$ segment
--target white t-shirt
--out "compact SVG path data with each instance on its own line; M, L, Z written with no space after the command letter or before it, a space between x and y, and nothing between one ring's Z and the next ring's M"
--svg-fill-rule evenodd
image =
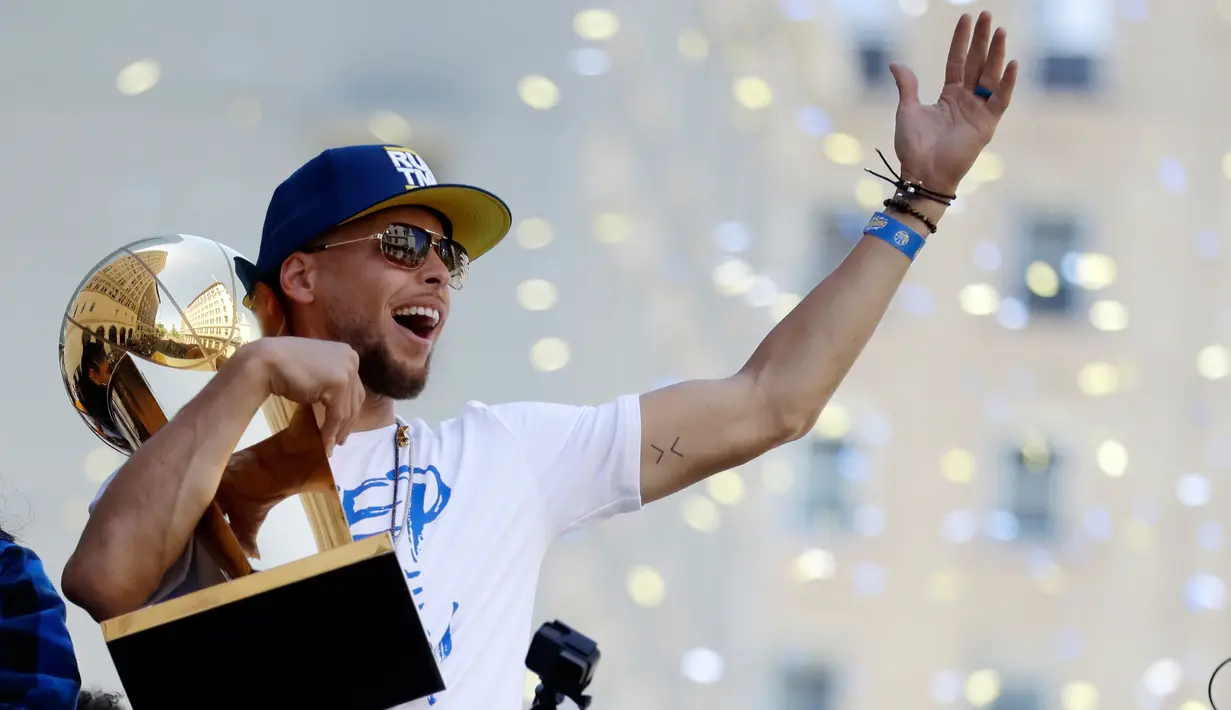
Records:
M398 528L407 520L405 505L410 504L409 528L398 537L397 552L448 689L434 697L399 706L399 710L513 710L521 707L525 672L523 663L530 636L534 598L542 559L549 543L561 533L641 507L639 476L641 427L639 397L628 395L596 408L524 402L492 406L471 402L460 417L442 423L436 432L419 419L410 423L413 446L413 475L403 447L399 471ZM393 425L382 429L352 433L345 445L336 447L330 463L352 534L356 539L388 531L393 494ZM195 543L166 576L152 604L222 581L219 571ZM411 477L411 494L407 495L406 477Z

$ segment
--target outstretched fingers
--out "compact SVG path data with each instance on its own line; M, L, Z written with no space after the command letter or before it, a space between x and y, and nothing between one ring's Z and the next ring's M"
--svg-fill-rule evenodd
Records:
M973 91L976 87L988 61L989 47L992 35L992 16L990 12L984 11L979 16L974 26L973 35L965 58L964 71L962 82L967 89Z
M945 76L945 85L961 84L963 79L967 53L971 38L972 24L972 19L970 15L964 13L960 18L955 28L946 63Z
M981 72L975 83L995 92L998 88L1004 71L1006 56L1007 31L1002 27L996 29L992 36L990 46Z
M999 81L999 85L993 96L987 100L987 109L998 118L1004 115L1010 104L1013 92L1018 79L1019 65L1017 61L1013 60L1008 63Z
M920 103L918 92L918 80L915 74L908 66L898 63L890 63L890 71L899 92L899 104L902 108L915 105Z

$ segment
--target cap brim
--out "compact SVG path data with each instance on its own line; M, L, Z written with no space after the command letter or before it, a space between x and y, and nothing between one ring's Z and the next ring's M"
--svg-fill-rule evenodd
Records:
M512 224L511 211L503 200L491 193L476 187L457 184L441 184L408 190L403 194L380 202L346 220L348 222L387 208L399 206L422 206L437 210L448 217L453 227L453 238L465 248L471 261L475 260L499 243L510 231Z
M256 266L243 257L237 256L234 259L235 272L244 288L246 294L252 294L256 283L260 280Z

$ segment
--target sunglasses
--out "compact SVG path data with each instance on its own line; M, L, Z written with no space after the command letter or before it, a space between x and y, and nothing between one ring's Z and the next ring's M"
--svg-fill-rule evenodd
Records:
M449 272L449 287L459 290L465 285L469 264L469 255L460 243L448 237L414 225L393 222L384 232L364 237L307 248L302 250L306 254L341 246L380 239L382 254L386 260L400 267L413 270L418 268L425 263L433 248Z

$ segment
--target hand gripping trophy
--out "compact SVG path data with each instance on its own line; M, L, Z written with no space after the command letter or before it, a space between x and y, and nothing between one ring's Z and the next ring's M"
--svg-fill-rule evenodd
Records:
M261 408L272 436L231 456L226 475L258 476L263 469L287 466L315 474L294 477L315 485L283 493L301 498L316 541L318 554L255 574L217 499L206 511L194 534L231 581L102 622L104 635L133 707L185 707L184 690L202 682L217 687L221 676L241 677L256 665L277 675L270 663L286 663L289 674L312 676L303 656L332 659L320 678L346 678L336 664L345 663L346 635L366 627L348 608L346 624L318 612L340 603L337 589L362 585L369 601L374 583L387 591L400 624L424 639L422 644L403 644L389 652L415 665L426 663L436 691L444 689L388 535L353 542L335 489L313 410L273 396ZM180 371L217 372L240 347L262 336L282 332L282 312L273 298L246 306L235 270L236 251L211 240L184 234L138 240L113 252L91 269L69 300L63 319L59 344L61 371L68 396L89 429L118 452L129 456L169 420L141 369L152 366ZM338 688L338 701L350 707L384 708L410 699L405 683L374 692L370 703L355 697L352 688ZM268 702L283 706L318 706L334 692L325 686L300 684L310 705L297 705L286 685L279 684ZM190 647L197 663L167 647ZM338 654L320 653L320 643L332 644ZM260 704L246 685L245 700ZM386 608L379 623L391 622Z

